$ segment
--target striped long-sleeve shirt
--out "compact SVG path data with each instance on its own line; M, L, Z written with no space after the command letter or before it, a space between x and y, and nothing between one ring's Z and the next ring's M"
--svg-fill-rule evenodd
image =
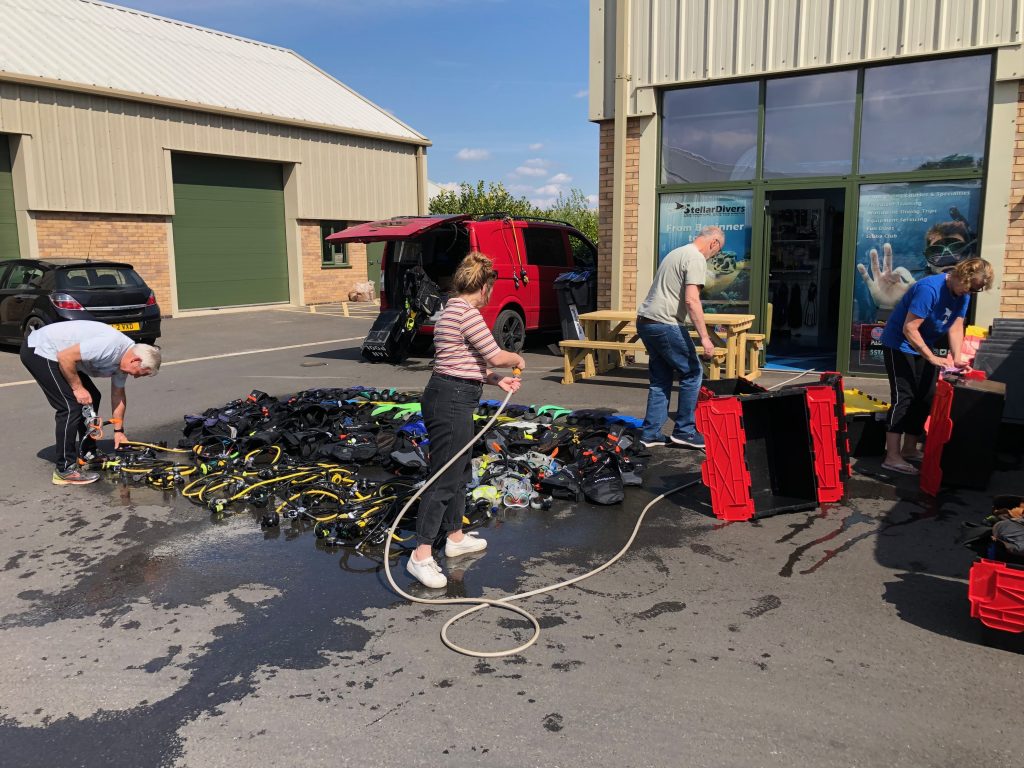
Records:
M484 381L486 377L487 363L493 359L500 349L478 310L462 298L453 297L447 303L434 329L435 356L434 372L465 379Z

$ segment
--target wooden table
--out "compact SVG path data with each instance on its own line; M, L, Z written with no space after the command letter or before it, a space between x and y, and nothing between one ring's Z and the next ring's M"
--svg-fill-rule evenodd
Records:
M725 358L726 378L742 377L755 372L746 370L746 336L756 318L751 314L722 314L705 314L708 331L713 344L726 350ZM580 320L588 340L601 341L638 341L635 325L636 313L632 311L614 310L600 310L579 315ZM594 357L588 357L585 364L588 368L587 374L603 373L622 364L623 352L596 350Z

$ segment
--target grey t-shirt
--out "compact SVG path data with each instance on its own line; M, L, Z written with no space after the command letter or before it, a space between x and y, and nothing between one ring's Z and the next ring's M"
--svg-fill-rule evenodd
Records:
M662 261L646 298L638 310L638 315L655 322L667 324L684 324L688 318L684 298L684 285L705 285L708 261L696 246L690 243L669 252Z
M80 320L53 323L42 327L32 332L27 339L27 345L43 358L56 362L58 352L78 344L80 348L81 359L76 367L79 372L96 377L111 377L113 385L124 388L128 375L120 371L120 363L124 355L136 342L108 325L93 321Z

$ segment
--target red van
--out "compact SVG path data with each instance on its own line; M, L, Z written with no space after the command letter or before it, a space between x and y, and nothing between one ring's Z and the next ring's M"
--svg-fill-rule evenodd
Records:
M596 270L597 250L594 244L576 229L561 221L501 215L434 215L418 217L401 217L354 226L327 237L330 242L386 242L382 259L380 295L382 311L401 304L405 297L392 294L402 289L401 271L419 265L446 295L450 289L451 277L464 256L473 251L479 251L491 259L498 274L491 301L481 312L502 349L518 352L522 349L527 331L559 330L560 320L553 280L566 271L587 269ZM433 321L427 321L420 329L421 334L433 334Z

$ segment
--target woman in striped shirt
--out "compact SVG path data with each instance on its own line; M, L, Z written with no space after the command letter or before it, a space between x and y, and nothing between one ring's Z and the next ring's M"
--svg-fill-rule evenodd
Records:
M489 258L479 253L469 253L453 276L453 295L448 301L434 329L435 355L433 374L423 394L422 410L430 441L430 477L475 437L473 415L479 403L484 382L493 384L508 392L516 392L520 385L519 379L494 372L493 367L524 368L526 363L520 355L500 349L478 310L488 304L497 275ZM449 558L486 549L486 541L473 534L467 536L461 531L471 468L471 451L467 451L421 497L417 515L417 547L409 559L406 570L428 588L444 588L448 581L433 557L433 544L442 528L446 531L445 556Z

